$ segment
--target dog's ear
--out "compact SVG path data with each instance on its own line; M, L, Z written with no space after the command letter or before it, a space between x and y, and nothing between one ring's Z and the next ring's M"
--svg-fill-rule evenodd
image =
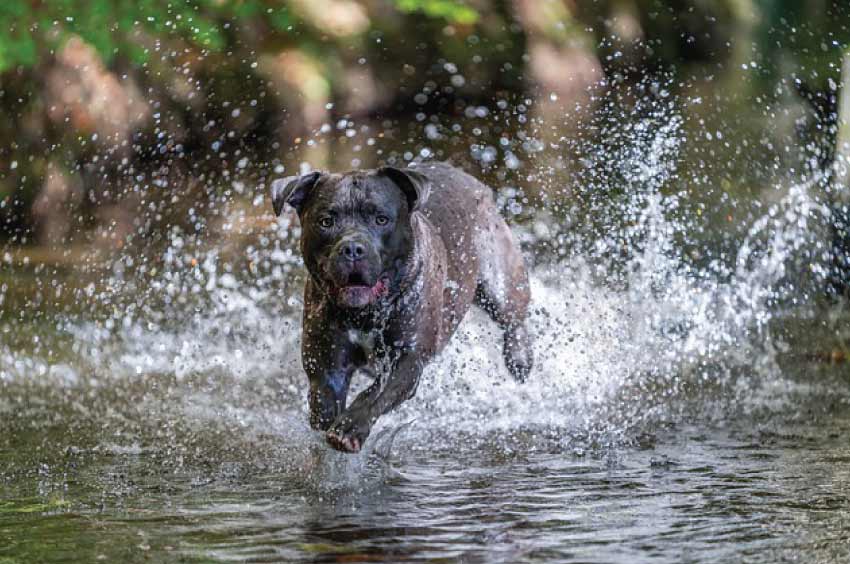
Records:
M420 173L410 169L400 169L387 166L378 169L379 174L385 175L393 181L401 190L404 194L407 200L409 213L411 213L421 208L428 199L430 192L430 182L425 176Z
M287 177L273 181L271 185L271 195L274 211L276 216L280 216L285 203L295 208L300 214L302 205L311 189L312 189L323 173L315 171L304 175Z

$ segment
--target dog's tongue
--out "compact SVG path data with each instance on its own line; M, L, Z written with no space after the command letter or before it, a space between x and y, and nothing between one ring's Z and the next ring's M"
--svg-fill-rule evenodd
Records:
M359 285L352 285L343 287L338 291L343 302L352 307L362 307L370 303L387 292L387 287L383 279L379 279L377 283L373 286Z
M375 298L376 298L387 292L387 287L383 279L379 279L377 283L371 287L371 292Z

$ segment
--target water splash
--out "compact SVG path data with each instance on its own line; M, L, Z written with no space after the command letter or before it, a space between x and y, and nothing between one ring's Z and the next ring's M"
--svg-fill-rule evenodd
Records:
M797 306L808 297L795 283L801 270L814 279L823 276L826 256L817 244L818 233L812 224L827 221L829 212L816 199L816 181L791 186L784 197L753 223L733 262L713 260L698 268L682 249L694 231L706 229L703 218L682 214L677 159L683 142L682 120L671 100L648 98L636 107L634 114L608 124L601 150L584 165L593 174L581 178L574 192L585 198L593 215L583 226L576 216L545 230L548 238L570 250L541 257L532 274L533 297L531 331L535 336L536 368L528 384L514 384L502 365L497 329L478 312L471 313L443 355L427 368L416 398L381 423L390 428L417 419L398 439L415 448L434 449L436 444L497 440L519 436L545 436L548 442L578 448L577 444L617 444L636 441L642 427L682 417L682 407L675 399L699 389L722 387L739 369L770 371L773 343L768 324L791 301ZM320 440L306 428L305 380L300 367L300 261L293 249L299 230L284 219L236 260L222 258L222 250L172 232L169 246L153 267L130 269L127 257L115 264L112 293L96 296L114 306L104 319L67 322L77 366L54 366L4 350L3 379L55 375L62 385L122 386L124 381L166 382L175 393L148 398L170 416L182 418L197 427L212 425L237 428L243 436L258 440L270 434L278 443L313 444ZM296 465L312 467L311 456L303 449ZM533 245L539 237L533 229L522 236Z

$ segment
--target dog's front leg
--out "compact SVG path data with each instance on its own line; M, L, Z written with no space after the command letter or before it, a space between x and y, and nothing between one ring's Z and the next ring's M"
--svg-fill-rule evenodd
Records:
M360 451L374 424L381 415L390 411L414 395L424 366L418 354L410 352L402 355L385 385L382 385L380 377L354 400L347 410L340 414L326 435L328 443L337 450L355 453Z
M348 390L353 372L366 364L366 354L358 344L351 341L345 328L339 327L321 315L312 314L305 316L304 335L302 342L302 363L309 380L309 393L308 397L310 424L314 429L327 431L340 414L345 411Z

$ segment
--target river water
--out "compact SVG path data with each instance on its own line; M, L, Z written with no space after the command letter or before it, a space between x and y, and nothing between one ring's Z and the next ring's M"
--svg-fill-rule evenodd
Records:
M292 218L266 223L238 241L169 232L166 246L146 256L128 252L91 272L6 260L0 359L0 563L51 561L320 561L842 562L850 556L850 379L846 356L850 333L846 304L818 292L824 286L826 225L830 220L819 180L755 159L740 136L730 145L731 125L708 126L698 97L681 95L672 102L664 92L628 113L611 112L567 173L556 158L534 161L529 153L558 154L566 149L553 142L537 147L521 136L491 146L459 133L444 143L461 149L474 165L501 158L510 172L521 157L549 187L550 201L501 188L500 200L533 264L533 330L537 365L528 383L515 384L500 363L499 337L480 312L471 314L440 358L427 368L416 397L379 423L364 452L354 457L329 450L307 424L305 381L299 361L301 266L292 244L299 232ZM387 140L424 156L452 156L419 147L437 128L412 141ZM267 213L261 186L252 197L258 214ZM344 123L345 139L372 134ZM481 174L499 186L499 177L485 167Z

